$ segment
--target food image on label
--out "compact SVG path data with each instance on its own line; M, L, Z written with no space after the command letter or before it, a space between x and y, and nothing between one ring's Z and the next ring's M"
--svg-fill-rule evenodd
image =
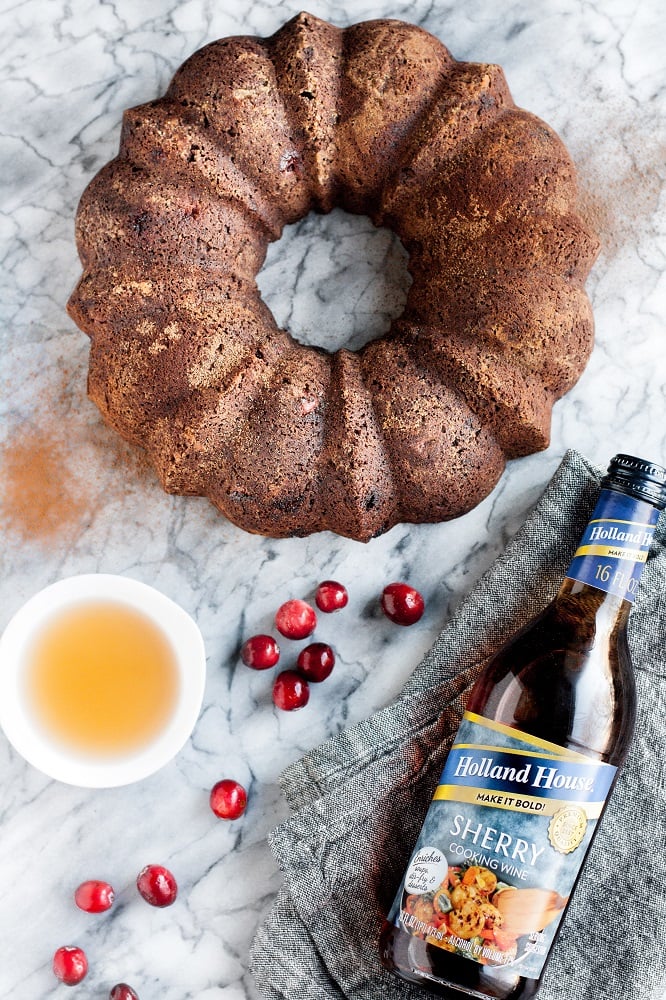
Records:
M513 963L518 956L520 939L528 938L522 947L524 953L541 952L545 928L560 915L568 900L552 890L516 888L499 880L495 872L481 866L451 866L443 883L432 893L406 895L400 916L400 922L412 935L424 937L427 942L485 964L504 965Z
M425 942L482 964L520 966L520 975L538 979L615 774L616 768L467 712L450 753L406 874L388 919Z

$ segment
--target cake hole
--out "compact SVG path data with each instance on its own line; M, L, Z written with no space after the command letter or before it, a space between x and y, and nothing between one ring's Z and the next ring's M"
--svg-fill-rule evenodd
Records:
M301 344L320 347L332 353L343 347L354 351L387 333L392 322L403 312L411 279L407 269L408 255L399 239L390 230L374 227L369 218L336 209L324 216L311 213L304 219L285 228L281 239L269 246L266 260L257 280L264 301L272 311L279 327L286 329Z

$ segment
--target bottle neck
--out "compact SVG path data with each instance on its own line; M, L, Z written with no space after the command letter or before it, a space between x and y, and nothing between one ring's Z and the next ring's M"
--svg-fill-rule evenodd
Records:
M627 602L627 613L635 598L660 512L650 503L610 489L602 489L599 499L567 572L563 586L570 593L576 589L569 586L570 582L592 587L618 599L618 609L623 602Z

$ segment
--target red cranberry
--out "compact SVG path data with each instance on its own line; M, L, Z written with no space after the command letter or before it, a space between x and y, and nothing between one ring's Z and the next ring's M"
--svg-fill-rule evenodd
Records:
M217 782L213 787L210 793L210 805L212 810L217 817L228 820L238 819L244 812L247 804L247 793L243 786L233 779L224 779Z
M254 669L261 670L269 668L277 664L280 656L280 651L277 643L272 636L261 634L250 637L242 646L240 653L243 663Z
M114 889L109 883L98 880L88 880L79 885L75 892L74 898L77 906L82 910L89 913L99 913L108 910L113 904L115 897Z
M83 950L76 946L64 946L57 949L53 958L53 971L58 980L67 985L76 985L84 979L88 970L88 964L86 956Z
M399 625L408 626L418 621L423 614L425 605L423 598L419 592L405 583L395 582L384 588L381 598L381 608L390 620Z
M280 673L275 681L273 689L273 701L278 708L287 711L297 710L305 706L309 699L309 682L293 670L285 670Z
M112 988L109 995L109 1000L139 1000L137 993L128 985L124 983L119 983Z
M137 888L142 897L150 904L157 907L165 907L174 903L176 899L178 890L176 881L172 873L164 867L159 865L146 865L137 877Z
M320 682L326 679L332 671L335 663L335 658L333 650L328 644L317 642L309 645L300 652L297 661L298 671L309 681Z
M318 608L323 612L330 613L340 609L346 606L348 602L348 593L345 587L341 584L335 581L326 580L318 585L315 595L315 600Z
M316 615L314 609L304 601L296 599L288 601L281 606L276 613L275 622L276 627L281 634L290 639L303 639L312 634L316 625Z

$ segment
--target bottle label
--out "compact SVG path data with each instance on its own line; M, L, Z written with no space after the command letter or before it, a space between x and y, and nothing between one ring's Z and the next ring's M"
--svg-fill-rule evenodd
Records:
M609 490L602 490L599 500L567 573L567 577L595 587L609 593L633 602L652 541L659 511L649 503Z
M414 937L480 964L515 968L522 977L539 978L617 770L611 766L469 712L464 717L388 919Z

